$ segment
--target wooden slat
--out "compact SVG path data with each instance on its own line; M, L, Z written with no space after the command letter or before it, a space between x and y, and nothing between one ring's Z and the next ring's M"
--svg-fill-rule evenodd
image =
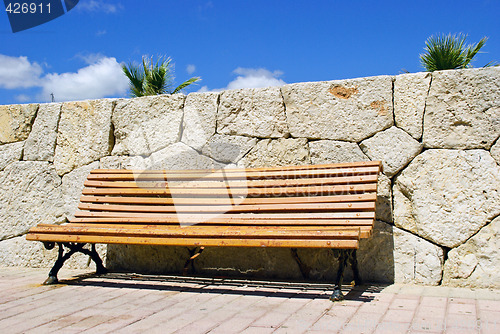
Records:
M213 172L197 173L174 173L171 171L156 171L150 170L133 173L122 173L110 174L106 173L102 174L93 173L88 176L87 180L116 181L137 181L166 180L170 181L177 180L218 180L237 179L241 180L250 179L263 179L270 178L285 179L323 177L348 176L365 175L377 175L379 172L379 167L361 167L357 168L322 169L314 170L294 170L285 172L281 171L257 172L259 171L244 171L228 173L223 170L217 170Z
M332 240L310 239L294 239L290 240L284 239L223 239L191 238L164 238L113 236L73 235L45 234L33 233L29 233L25 239L33 241L72 242L85 243L120 244L153 245L176 246L198 246L213 247L217 246L228 247L276 247L299 248L332 248L355 249L359 247L359 241L351 239Z
M264 167L256 168L232 168L224 169L225 172L229 172L252 171L281 171L304 170L332 169L339 168L351 167L382 166L380 161L362 161L360 162L337 163L331 164L305 165L293 166ZM90 172L94 174L112 174L121 173L125 174L130 173L139 173L145 170L132 170L122 169L118 170L114 169L97 169ZM169 170L168 172L183 174L184 173L204 173L218 171L221 169L207 169L203 170Z
M257 213L264 212L283 212L300 211L304 212L323 211L356 210L360 211L375 210L375 202L355 202L353 203L328 203L298 204L281 204L234 206L229 205L225 206L204 206L200 205L192 206L185 206L172 205L168 206L160 205L116 205L80 203L77 207L81 210L98 211L121 212L180 213L220 213L253 212Z
M281 179L237 181L231 180L209 181L168 182L164 181L139 182L133 181L85 181L83 185L87 187L106 188L163 188L167 187L172 188L224 188L239 188L280 187L322 185L349 184L377 183L377 175L368 175L366 176L330 177L303 179Z
M230 221L244 219L249 221L254 220L292 219L351 219L356 218L375 219L375 212L322 212L320 213L280 213L272 214L268 213L260 214L248 214L244 213L238 214L226 214L220 215L217 219ZM191 221L195 223L204 220L203 214L198 214L194 213L190 214L147 213L117 212L99 212L77 211L74 217L134 217L157 218L171 219L172 222L176 222L180 221L184 222ZM206 221L211 221L207 219Z
M114 236L143 237L149 236L154 237L189 238L218 238L222 239L226 238L247 239L279 239L283 238L290 239L299 239L303 238L320 239L359 239L359 229L352 228L350 229L334 229L330 227L316 228L284 229L276 227L265 227L241 226L237 227L219 226L198 226L198 225L186 227L174 226L165 226L162 228L154 228L148 227L134 228L125 225L109 227L95 226L75 226L71 225L54 225L46 226L40 225L33 228L32 233L91 235Z
M230 203L227 198L169 198L147 197L136 197L128 196L124 197L102 196L81 196L80 202L91 203L129 204L174 205L226 205ZM351 202L376 201L377 197L376 193L370 193L349 195L321 196L289 197L266 197L237 199L238 206L268 204L284 204L307 203L340 203Z
M285 226L281 225L259 225L255 224L249 225L255 228L264 227L275 227L280 229L284 229L284 228L292 230L299 229L311 229L320 230L324 228L333 228L341 230L349 229L354 228L359 229L359 238L367 238L371 236L373 224L371 221L368 223L363 225L355 224L348 224L338 225L330 224L326 225L304 224L302 226L290 225ZM100 222L87 222L83 223L71 223L72 226L87 227L94 225L96 226L109 228L118 227L122 225L127 226L131 228L146 228L150 229L155 228L161 229L165 226L162 225L140 224L108 224ZM242 225L230 225L224 224L222 225L231 228L235 226L237 227ZM203 226L209 224L196 224L196 226ZM210 224L213 226L218 226L215 224ZM180 226L176 224L172 226Z
M205 196L209 197L226 196L230 194L233 196L290 196L318 195L323 194L327 195L340 194L348 194L368 192L376 192L377 188L377 184L363 184L361 185L318 186L304 187L270 188L238 189L156 189L149 189L135 188L131 189L125 188L83 188L83 195L110 195L153 196L163 195L164 196Z
M257 226L264 225L283 226L283 228L287 228L290 226L298 226L302 225L315 226L369 226L373 226L373 219L324 219L304 220L296 219L292 220L288 219L260 220L247 220L243 219L233 220L227 220L214 218L209 221L200 221L195 224L201 225L205 224L236 225L253 225ZM178 222L171 219L159 218L137 217L130 217L79 217L72 219L71 223L78 223L89 224L96 223L125 224L123 223L132 224L160 225L178 224Z

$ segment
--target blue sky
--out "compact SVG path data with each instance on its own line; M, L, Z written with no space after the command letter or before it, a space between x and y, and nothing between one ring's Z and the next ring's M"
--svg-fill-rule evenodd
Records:
M500 64L500 0L455 1L367 1L355 0L347 1L217 0L145 1L81 0L74 9L61 17L37 27L12 34L4 6L0 15L0 104L48 102L52 92L56 101L128 96L127 81L120 70L120 63L139 62L142 55L166 55L173 59L177 84L193 76L199 76L203 79L198 85L190 87L187 92L263 86L299 82L343 79L379 75L397 75L404 71L415 72L423 71L418 60L426 39L436 33L466 33L470 42L476 42L486 35L490 38L473 65L478 68L493 60Z

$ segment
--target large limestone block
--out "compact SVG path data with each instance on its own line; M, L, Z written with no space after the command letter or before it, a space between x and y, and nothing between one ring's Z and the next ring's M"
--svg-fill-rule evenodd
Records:
M370 161L370 159L364 154L356 143L344 142L345 141L323 140L309 142L311 161L312 164L325 164L349 162Z
M54 163L56 169L59 175L67 173L76 168L86 165L103 157L109 154L113 143L111 119L113 104L113 100L105 99L97 100L63 103L61 113L58 129L57 144L55 152Z
M463 149L484 148L489 149L493 143L500 135L500 66L488 68L433 72L433 78L426 106L424 121L423 141L425 147L434 148L446 148Z
M217 114L218 103L219 97L219 93L191 93L186 98L184 109L183 127L182 138L182 142L199 151L216 132Z
M181 94L175 94L173 95L167 95L151 96L129 99L125 99L117 101L113 114L112 121L114 126L115 144L113 151L113 155L148 155L180 140L181 126L185 96Z
M253 148L257 142L256 138L241 136L231 136L215 134L209 140L203 147L201 151L205 155L215 160L226 163L235 163L239 160Z
M237 163L241 167L267 167L293 165L305 165L310 164L310 159L307 140L305 138L293 139L287 139L282 138L275 140L267 139L259 141L251 151L241 160Z
M303 137L313 139L328 139L358 142L372 135L393 125L392 86L392 77L388 76L373 77L334 81L291 84L281 87L286 108L287 119L292 137Z
M423 125L423 117L426 105L426 100L429 90L432 77L432 74L428 72L422 73L412 73L399 75L395 77L394 88L394 114L396 126L404 130L417 140L422 137Z
M465 151L451 150L427 150L418 156L396 177L393 189L394 203L394 221L397 226L414 233L437 244L452 248L461 244L481 229L489 220L500 214L500 169L488 152L483 150L469 150Z
M443 284L457 286L500 289L500 217L496 217L491 223L484 227L475 235L466 242L448 253L448 258L444 267L444 271Z
M9 144L0 145L0 171L4 170L10 163L21 160L23 153L24 141L22 142L17 142Z
M33 226L40 223L62 223L64 220L64 216L61 186L61 179L57 174L53 166L47 162L12 162L0 175L0 240L6 239L24 234Z
M64 204L64 209L66 217L69 220L73 219L84 187L84 183L91 170L97 169L100 167L99 160L88 165L80 167L66 174L62 178L62 193Z
M394 226L393 230L394 238L394 263L395 283L414 283L430 285L439 285L442 277L444 257L443 249L419 237L398 228Z
M23 105L0 105L0 144L10 143L25 140L29 134L38 109L38 104L27 104Z
M492 156L499 166L500 164L500 138L491 148L490 152Z
M0 241L0 263L4 266L13 266L39 268L50 268L54 265L57 258L57 247L51 250L46 250L41 242L31 241L27 241L24 235L6 240ZM64 263L63 268L72 269L83 269L96 270L93 260L89 264L89 257L80 253L76 253ZM96 248L102 260L106 262L106 250L107 246L99 243ZM48 275L49 269L46 270Z
M33 161L53 161L55 152L58 128L60 117L62 103L51 103L49 104L41 104L39 107L38 112L31 131L25 145L23 159Z
M286 136L289 132L286 120L285 110L282 97L281 92L279 87L262 88L232 90L221 92L220 101L217 117L217 133L228 135L240 135L264 138L274 138Z
M360 146L364 153L372 160L381 160L383 165L383 171L387 176L391 177L401 170L405 166L415 157L419 154L422 149L422 145L404 131L396 127L392 127L384 131L378 133L372 137L367 139L360 143Z

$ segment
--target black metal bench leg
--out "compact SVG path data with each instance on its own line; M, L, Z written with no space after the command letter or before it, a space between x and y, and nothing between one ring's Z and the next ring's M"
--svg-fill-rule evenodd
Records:
M90 250L83 248L85 244L59 243L57 243L58 247L58 257L54 265L50 271L48 277L43 284L46 285L59 283L57 276L59 271L67 260L76 252L80 252L91 257L91 258L96 264L96 274L103 274L107 272L107 270L104 266L102 261L99 256L95 248L95 244L92 245ZM44 243L45 248L50 250L56 245L53 243ZM64 247L66 247L69 249L64 255Z
M344 271L347 264L348 256L347 251L345 250L340 250L339 262L339 266L336 279L335 286L333 293L330 298L330 300L335 301L340 301L344 299L344 297L341 290L343 281Z
M96 274L99 275L106 274L108 271L104 266L102 261L97 252L95 246L95 244L92 244L90 250L84 249L83 248L79 251L86 255L90 256L96 265Z
M357 254L356 250L353 250L352 252L351 261L351 265L353 273L355 286L358 286L363 284L362 280L360 276L358 267Z

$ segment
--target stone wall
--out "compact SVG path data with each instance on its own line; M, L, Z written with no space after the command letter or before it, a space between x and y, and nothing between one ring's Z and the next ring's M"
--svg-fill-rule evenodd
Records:
M93 168L153 168L174 169L217 168L229 165L254 166L294 165L369 160L383 160L385 174L380 176L377 217L374 236L362 242L359 253L361 272L365 280L380 282L404 282L479 287L500 287L500 140L500 67L385 76L323 82L299 83L278 87L180 95L43 104L0 106L0 265L49 266L56 256L55 251L47 251L38 243L25 241L24 235L30 227L38 223L63 223L74 214L85 176ZM197 259L195 267L200 274L300 279L300 271L288 249L223 249L208 249ZM189 250L182 247L102 246L108 267L120 270L156 272L181 272ZM330 251L298 250L302 261L311 268L311 278L319 280L333 280L337 266ZM87 257L77 255L68 266L87 267Z

